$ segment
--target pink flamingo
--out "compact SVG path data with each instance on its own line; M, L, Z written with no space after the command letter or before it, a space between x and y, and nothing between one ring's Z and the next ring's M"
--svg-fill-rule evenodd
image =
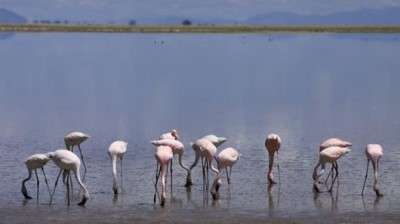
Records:
M187 182L186 186L188 186L192 185L191 176L191 170L196 166L198 162L200 157L201 157L202 161L203 179L203 187L204 185L208 187L208 167L212 167L211 168L214 172L218 174L219 171L213 166L212 162L217 150L216 145L212 144L214 143L208 139L204 138L196 140L194 143L191 143L192 147L195 152L196 155L195 160L189 169L190 171L188 174L187 178ZM205 173L206 165L206 163L207 165L207 177ZM217 145L219 145L223 143L218 144L219 143L218 141ZM204 157L206 161L203 161Z
M123 161L123 156L125 153L127 148L127 144L129 143L122 141L115 141L109 146L108 151L108 153L110 157L112 163L113 181L113 187L114 195L117 195L118 193L117 177L116 162L118 158L121 160L121 164L120 162L121 168L121 179L122 181L123 170L122 159Z
M313 173L314 184L314 188L316 192L320 192L319 185L319 178L324 172L326 163L330 163L332 164L338 160L341 157L351 151L349 148L345 148L334 146L322 150L319 154L319 161L317 165L315 167ZM336 175L335 176L332 182L331 188L330 188L329 192L331 192L335 181L338 175L338 166L335 166ZM317 170L320 165L322 167L321 171L318 175Z
M281 141L280 137L276 134L269 134L265 142L265 146L268 152L269 156L269 164L268 179L270 184L276 184L276 183L273 179L273 175L272 170L273 172L274 156L276 151L278 162L278 174L280 179L280 175L279 156L279 150L281 145Z
M167 133L162 134L160 137L160 139L171 139L178 140L180 139L178 131L176 129L172 129L172 131Z
M221 184L222 184L221 179L222 174L222 170L225 169L226 172L228 185L230 185L232 166L239 160L240 154L238 151L231 147L228 147L221 151L215 159L216 159L218 165L218 169L219 171L213 183L211 190L211 194L214 200L218 199L219 198L218 191ZM228 172L228 167L230 168L229 173Z
M178 154L179 158L179 164L183 169L187 171L187 181L191 179L190 172L189 168L183 164L182 159L182 158L184 151L184 145L180 141L173 139L163 139L159 140L155 140L150 142L152 144L156 146L165 145L163 146L168 146L172 149L173 155ZM172 168L173 160L171 159L170 171L171 173L171 185L172 183Z
M29 196L25 186L25 182L29 180L31 178L33 169L35 172L36 177L37 181L37 201L39 198L39 179L37 173L37 169L41 169L43 173L49 194L51 196L47 178L46 177L43 167L47 164L50 159L46 154L35 154L30 156L25 160L25 164L28 170L28 172L29 176L25 179L22 182L22 186L21 191L25 198L26 199L31 199L33 198Z
M163 145L160 145L156 147L155 157L157 161L156 178L155 188L154 199L154 204L156 201L157 183L161 172L162 193L161 200L161 206L164 206L166 202L166 178L168 166L169 162L171 161L173 157L173 153L171 147ZM158 170L158 166L160 166L160 170Z
M82 151L80 145L82 143L91 137L87 134L80 132L73 132L64 137L64 141L67 149L73 152L73 148L76 144L78 146L80 153L81 157L84 167L85 172L84 175L85 176L87 170L86 167L83 157Z
M368 144L365 151L367 158L367 166L365 178L363 188L361 195L363 195L365 185L368 173L369 162L371 161L372 165L373 165L374 175L374 183L373 188L378 198L379 197L384 195L382 194L381 194L378 188L378 167L379 161L383 154L383 150L381 146L378 144Z
M329 147L335 146L345 148L351 147L352 145L352 143L346 141L338 138L331 138L326 140L320 144L319 152ZM337 162L333 162L335 163L332 163L332 167L326 178L325 183L326 183L331 173L332 173L332 180L333 178L333 173L334 167L338 166L337 165ZM325 169L325 165L321 168Z
M89 192L86 187L82 182L80 176L80 167L81 163L79 159L75 154L68 150L63 149L59 149L54 152L49 152L45 154L60 168L60 171L56 180L52 195L51 194L49 205L51 205L52 201L57 185L57 183L62 171L64 170L68 171L68 175L69 175L69 171L72 171L75 175L77 181L79 185L80 185L84 192L82 200L78 205L83 206L89 198ZM68 205L70 204L69 195L69 179L67 176L67 191Z

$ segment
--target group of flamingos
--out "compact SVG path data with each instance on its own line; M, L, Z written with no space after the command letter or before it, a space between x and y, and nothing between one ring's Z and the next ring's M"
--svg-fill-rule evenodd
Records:
M156 204L157 185L161 174L161 181L162 189L160 205L164 206L166 202L166 180L169 165L172 179L172 163L173 155L178 154L179 158L179 164L183 169L187 171L186 186L192 185L191 171L197 164L201 157L203 180L203 187L208 191L209 180L208 173L209 168L217 174L210 191L212 198L215 200L219 198L219 189L222 183L221 179L223 171L225 168L228 186L231 184L231 173L232 167L238 160L241 154L238 151L231 147L226 148L217 155L217 147L228 140L223 137L218 137L214 135L207 135L191 143L192 148L195 152L195 160L190 167L185 166L182 161L182 157L184 152L184 145L179 140L179 135L177 130L173 129L172 131L161 135L160 139L149 142L156 147L155 154L155 158L157 162L154 201ZM78 205L83 206L89 198L89 192L80 177L80 170L81 160L73 152L73 147L78 146L86 175L86 166L84 161L80 144L87 140L90 136L81 132L73 132L64 137L66 149L61 149L43 154L35 154L28 157L25 162L29 175L27 178L22 181L22 187L21 191L26 199L33 199L28 194L25 184L32 176L32 171L35 171L37 182L37 200L39 197L39 181L37 173L37 168L42 170L50 197L50 205L61 173L63 173L63 181L67 188L68 206L69 204L70 172L72 171L75 175L77 182L84 191L82 200ZM326 163L331 163L332 183L329 191L331 191L338 175L338 167L337 160L344 155L350 152L351 143L337 138L332 138L321 143L319 151L319 160L313 171L314 189L317 193L321 192L319 186L320 182L319 179L324 173ZM381 145L376 144L368 144L365 151L367 158L367 168L362 193L363 195L368 172L369 162L372 162L374 173L374 182L373 189L378 197L382 196L378 188L378 166L379 160L383 154ZM276 153L278 162L278 174L280 179L279 156L279 151L281 144L281 138L276 134L271 134L267 136L265 144L269 157L269 161L268 180L270 185L277 184L273 177L273 166ZM108 151L112 163L113 183L113 191L115 196L118 195L118 190L116 164L118 158L121 162L121 179L122 177L122 160L127 148L127 143L123 141L115 141L109 146ZM52 194L43 168L51 159L60 169L53 190ZM214 158L217 164L217 169L213 163ZM318 169L321 165L321 170L318 174Z

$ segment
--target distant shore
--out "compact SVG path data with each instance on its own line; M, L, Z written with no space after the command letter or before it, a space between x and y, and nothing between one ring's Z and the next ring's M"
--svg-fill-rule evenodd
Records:
M92 33L400 33L400 25L384 25L380 26L370 25L331 25L323 26L319 25L279 26L248 26L242 25L220 26L219 25L211 26L190 25L190 26L177 25L173 26L165 25L88 25L54 24L0 24L0 32L69 32Z

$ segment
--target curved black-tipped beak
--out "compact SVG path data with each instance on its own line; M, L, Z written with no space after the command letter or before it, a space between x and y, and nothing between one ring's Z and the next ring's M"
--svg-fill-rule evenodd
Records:
M31 197L25 192L23 192L23 194L26 200L27 198L28 200L33 198Z
M84 196L82 200L82 201L76 205L83 206L84 206L87 200Z

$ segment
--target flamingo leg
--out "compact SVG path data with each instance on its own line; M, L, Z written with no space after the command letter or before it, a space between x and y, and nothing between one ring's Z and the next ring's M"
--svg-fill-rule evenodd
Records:
M280 166L279 157L279 153L277 150L277 161L278 165L277 163L278 171L278 178L280 184Z
M159 164L157 161L156 172L156 178L155 185L154 200L154 205L156 202L156 197L157 189L157 185L161 171L161 169L159 169Z
M78 149L79 147L82 162L84 166L84 173L83 178L84 180L87 171L84 159L83 158L82 149L81 151L80 144L78 144Z
M58 181L62 171L63 171L61 168L57 177L53 191L53 193L51 195L49 205L51 205L52 201L52 199L54 195L57 185Z
M70 199L69 195L70 191L69 185L70 181L70 173L68 170L67 177L67 184L66 182L67 186L67 197L68 207L70 204Z
M123 158L122 157L120 158L121 162L120 160L121 164L120 163L121 171L121 175L120 173L121 179L121 191L123 195Z
M366 173L365 177L362 191L361 195L363 195L364 190L367 178L368 174L369 160L367 160L367 166Z
M37 201L39 198L39 179L37 174L37 170L35 168L34 172L35 170L35 173L37 181Z
M333 166L335 167L336 174L332 182L332 184L329 190L329 192L332 192L333 186L338 176L338 166L337 165Z
M49 194L49 196L51 196L50 189L49 187L47 178L45 174L44 169L42 166L41 169L43 173L45 179L45 183L46 183Z
M230 185L230 181L228 173L228 170L227 169L229 168L225 167L226 174L227 178L228 186Z

